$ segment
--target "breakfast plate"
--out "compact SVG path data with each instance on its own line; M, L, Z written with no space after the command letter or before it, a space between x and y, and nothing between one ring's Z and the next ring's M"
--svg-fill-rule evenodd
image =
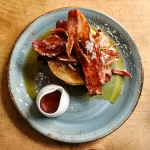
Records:
M13 101L18 111L29 124L36 130L47 137L60 141L74 143L88 142L105 136L112 132L122 125L131 114L136 106L141 93L143 82L143 71L140 56L134 42L128 32L116 21L110 17L100 12L89 9L71 7L73 8L62 8L46 13L35 20L24 30L14 45L10 58L8 76L8 86ZM121 60L119 66L124 68L132 74L132 79L125 77L118 77L113 79L113 83L108 85L110 88L105 88L103 92L105 96L97 97L98 96L89 97L86 90L83 86L73 86L65 84L52 74L48 66L38 61L37 60L37 54L31 49L32 45L32 41L46 36L50 29L54 28L57 20L66 20L68 15L68 10L77 9L82 12L91 26L95 28L99 27L103 29L106 34L117 44ZM39 112L36 106L35 99L39 90L44 86L52 83L60 85L66 89L70 96L70 105L66 112L62 115L56 118L46 118ZM112 100L109 101L109 96Z

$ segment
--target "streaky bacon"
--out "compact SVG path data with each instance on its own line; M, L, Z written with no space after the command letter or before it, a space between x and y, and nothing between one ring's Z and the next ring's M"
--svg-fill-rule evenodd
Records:
M109 65L105 65L105 79L103 84L105 84L111 80L112 73L111 69Z
M123 70L115 68L116 69L112 69L112 73L115 74L124 76L128 76L128 77L132 78L132 75L128 72L125 70Z
M78 22L77 27L77 38L79 42L80 40L80 44L81 43L84 48L85 46L86 41L90 39L90 27L87 21L86 20L86 19L82 13L80 11L76 10L77 16L77 24Z
M68 65L72 70L76 71L79 69L77 65L81 64L85 78L86 86L88 90L89 95L102 94L102 85L110 81L112 74L116 74L132 78L131 74L124 70L118 69L111 69L110 66L112 62L118 61L119 55L116 49L116 45L110 46L110 41L108 37L104 33L101 28L97 30L96 34L92 34L90 27L84 16L80 11L76 10L70 10L68 14L68 20L58 20L56 24L56 29L52 29L52 36L42 40L36 40L32 42L32 46L34 50L38 52L41 56L40 60L47 60L50 58L54 58L59 60Z
M97 29L99 30L97 31L95 36L91 37L94 38L95 45L97 49L97 51L101 53L101 57L100 55L96 58L98 59L100 58L101 63L99 63L99 68L101 68L99 72L100 76L100 80L102 84L106 84L109 80L110 81L112 73L110 68L109 65L114 62L119 60L119 55L117 51L116 52L115 47L114 45L110 47L109 48L110 44L109 38L105 35L101 29Z
M101 50L102 56L104 60L105 65L109 65L114 62L118 61L119 57L119 55L117 51L115 51L107 49L103 49Z
M98 75L97 70L95 70L95 66L93 66L91 62L90 63L90 59L89 61L87 57L83 52L83 51L80 46L79 47L78 41L76 41L74 47L75 45L75 50L79 60L82 66L83 71L85 76L86 86L88 90L89 95L102 94L102 89L100 81Z
M32 46L34 50L40 54L42 56L54 57L59 55L65 52L66 50L66 45L65 47L66 42L65 40L61 38L56 35L53 35L53 36L40 40L36 40L32 42Z
M66 20L58 20L56 23L56 28L61 28L65 30L66 32L67 30L67 25L68 21Z
M99 76L99 78L101 85L105 84L106 79L105 79L106 77L106 73L105 72L106 66L103 56L101 52L101 48L98 46L100 46L98 42L95 40L94 45L96 52L96 58L95 58L97 62L97 66L99 66L97 68Z
M77 24L78 26L77 19L77 10L70 10L68 14L68 18L67 29L68 37L66 45L66 51L69 58L71 54L71 53L75 40L77 37Z
M96 33L97 34L93 36L93 37L95 41L99 46L99 47L103 49L104 48L108 48L110 46L110 42L108 36L106 36L102 30L102 29L99 28Z
M76 38L72 39L75 40L71 43L74 43L75 51L80 63L81 63L83 71L85 76L86 86L88 90L89 94L89 95L102 94L102 85L100 81L100 69L101 71L100 64L101 64L100 59L91 59L92 55L93 54L89 52L86 47L86 42L89 41L90 43L90 27L85 18L78 10L71 10L69 13L69 14L68 18L72 18L70 19L68 19L68 24L74 24L74 26L68 26L68 30L73 30L76 32L74 36ZM86 52L86 54L83 53L83 49L80 46L78 42L79 40L83 48L85 48ZM95 51L95 53L93 49L93 51L95 54L96 55L101 55L99 51ZM68 36L68 41L70 40ZM69 29L70 28L72 29Z
M66 30L65 30L62 28L57 28L52 30L52 35L64 36L67 37L68 36Z

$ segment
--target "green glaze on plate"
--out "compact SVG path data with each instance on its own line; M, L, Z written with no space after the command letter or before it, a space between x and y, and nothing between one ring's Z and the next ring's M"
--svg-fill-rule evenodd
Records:
M121 93L123 86L124 77L117 75L112 75L111 81L110 81L105 85L103 86L102 91L103 91L102 95L98 95L91 97L90 98L86 89L85 91L85 87L81 86L76 88L76 93L77 97L79 95L85 100L91 100L96 98L108 100L112 103L115 103L118 99L121 94ZM40 70L42 70L39 68L43 68L43 65L41 61L40 63L37 59L38 54L31 48L28 53L25 59L25 61L23 70L24 82L28 93L30 97L34 100L36 99L37 94L35 84L35 80L34 82L35 77L39 71ZM118 62L114 62L111 66L111 68L117 68L124 69L122 58L122 57L119 51L119 49L117 46L116 50L117 50L119 54L119 58ZM51 36L51 30L48 30L48 31L42 34L38 39L43 39L47 37ZM74 93L74 91L75 89L70 86L69 87L70 95L73 95L70 93ZM110 46L114 45L115 43L109 36L110 40ZM92 28L95 30L97 29ZM58 80L60 79L55 79ZM83 88L82 90L80 89ZM80 92L82 91L83 93ZM57 81L56 82L57 84Z
M39 63L41 63L37 61L37 58L38 54L31 48L28 53L25 59L25 62L23 68L23 78L27 92L31 98L31 99L35 100L37 95L36 91L35 82L34 84L34 79L36 75L39 70Z

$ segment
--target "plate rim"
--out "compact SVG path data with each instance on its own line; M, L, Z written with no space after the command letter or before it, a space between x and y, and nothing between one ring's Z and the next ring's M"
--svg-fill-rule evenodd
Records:
M104 137L107 136L115 131L125 123L130 117L134 111L138 103L142 92L144 80L144 71L142 62L141 57L140 51L138 49L132 37L128 31L127 31L125 27L116 20L110 16L103 12L98 11L90 8L79 7L75 6L69 6L67 7L62 7L55 9L54 9L43 14L37 17L26 26L20 33L17 37L12 46L11 51L9 55L7 71L7 72L8 90L10 94L10 96L16 109L17 109L19 113L30 126L35 130L41 134L45 136L54 140L55 140L68 143L80 143L93 141ZM15 48L16 45L23 33L25 33L26 29L28 29L29 26L37 20L43 16L44 16L53 12L65 9L71 9L69 8L82 9L89 11L89 10L95 12L99 13L107 17L117 23L128 35L134 44L134 45L139 56L139 59L141 68L141 72L140 77L141 75L139 93L137 94L138 98L136 100L135 106L133 107L131 112L130 112L128 116L127 115L123 122L110 132L101 137L96 137L94 140L94 138L87 140L76 141L65 139L65 140L57 138L52 136L52 135L50 136L41 132L33 125L32 124L28 119L29 118L24 117L22 113L19 109L15 101L15 99L13 93L11 89L10 72L11 59L14 52Z

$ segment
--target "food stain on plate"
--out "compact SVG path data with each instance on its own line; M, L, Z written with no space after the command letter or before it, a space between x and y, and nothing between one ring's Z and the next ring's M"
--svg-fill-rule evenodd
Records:
M90 96L89 96L87 91L85 87L83 86L74 86L68 85L66 84L56 77L55 77L48 67L48 65L39 61L38 60L38 54L31 48L28 53L26 57L23 69L23 77L25 85L27 92L31 98L31 99L35 100L38 92L41 88L50 83L59 84L67 89L67 90L71 97L77 96L78 97L85 100L91 100L95 98L101 99L108 100L111 102L109 103L114 103L117 101L121 94L123 87L124 81L124 77L117 75L112 76L110 81L105 85L104 84L102 88L103 92L102 95ZM116 47L116 49L119 54L119 58L118 62L116 62L112 63L111 68L117 68L124 69L123 61L118 47ZM48 30L48 31L39 36L38 40L39 39L43 39L51 35L51 30ZM42 74L43 77L41 77L46 79L46 80L37 79L38 74ZM115 43L109 36L110 42L110 46L114 45ZM95 30L94 26L92 29Z

